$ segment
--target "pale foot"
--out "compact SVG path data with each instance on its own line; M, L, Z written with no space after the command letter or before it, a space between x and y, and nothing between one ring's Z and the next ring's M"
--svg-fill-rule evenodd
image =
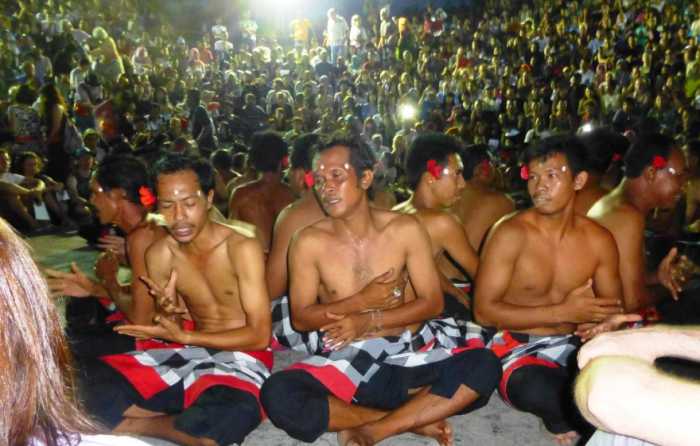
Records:
M420 435L432 438L437 441L440 446L453 446L453 433L451 425L445 420L441 420L413 430L414 434Z
M573 445L578 437L578 434L574 431L570 431L565 433L557 434L553 434L554 440L558 445L563 446L568 446Z

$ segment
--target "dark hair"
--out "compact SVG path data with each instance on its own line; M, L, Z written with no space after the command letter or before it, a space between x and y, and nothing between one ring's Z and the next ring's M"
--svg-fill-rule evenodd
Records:
M15 101L20 104L27 105L32 105L36 99L37 95L35 90L28 84L21 84L18 88L15 94Z
M234 169L238 172L242 171L245 167L247 162L248 155L246 153L242 152L236 152L232 157L232 165Z
M604 174L607 170L615 154L623 156L629 147L629 140L619 133L608 127L599 127L589 132L581 134L577 136L586 149L586 170L596 174Z
M471 180L474 174L474 169L484 161L490 159L487 145L483 144L474 144L468 146L462 151L461 155L464 167L462 175L465 181Z
M640 135L630 147L624 159L625 177L630 178L636 178L641 175L645 167L649 166L655 156L661 156L667 159L672 149L676 145L670 137L659 133L648 134Z
M277 171L284 156L288 154L288 145L278 133L269 131L259 132L253 134L251 141L249 160L254 169L259 172L273 172Z
M290 159L290 167L293 169L299 168L308 171L312 170L312 154L314 145L317 144L320 138L319 135L312 133L307 133L298 137L295 141L292 148Z
M99 165L95 174L95 179L103 189L110 190L119 188L124 190L129 201L136 204L140 204L140 200L139 189L144 186L150 187L148 171L145 164L139 159L133 156L127 155L109 155Z
M232 165L232 159L231 155L229 151L224 149L220 149L213 152L210 157L210 161L213 167L218 170L230 170Z
M23 165L26 160L31 158L36 160L39 168L39 172L44 166L44 160L36 153L31 151L27 151L21 153L17 156L15 164L16 164L18 173L24 174L23 170Z
M457 139L448 135L441 133L431 132L418 135L409 148L405 163L406 180L408 185L411 189L415 190L419 182L422 175L427 170L427 164L429 160L434 160L439 164L443 166L447 164L449 155L454 153L459 155L462 151L462 147Z
M561 154L565 156L573 177L582 171L586 170L586 150L582 143L573 135L569 134L558 134L534 141L528 145L523 155L523 163L528 164L534 160L540 159L545 160L556 154Z
M365 170L369 170L373 171L377 160L373 150L360 137L356 137L347 133L341 132L336 133L325 139L320 141L314 147L312 160L327 150L337 146L346 147L349 151L349 163L355 171L358 177L362 175Z
M168 152L158 159L154 165L152 171L152 179L155 184L159 176L190 170L196 174L202 192L208 194L214 187L214 178L213 169L210 163L204 159L200 157L192 155L172 152Z

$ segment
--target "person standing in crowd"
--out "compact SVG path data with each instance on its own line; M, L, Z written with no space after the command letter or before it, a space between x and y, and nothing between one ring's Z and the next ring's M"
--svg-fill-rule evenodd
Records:
M330 8L327 13L328 18L326 30L326 36L330 53L330 63L337 65L339 58L345 58L347 55L347 49L349 28L345 19L336 12L335 8Z

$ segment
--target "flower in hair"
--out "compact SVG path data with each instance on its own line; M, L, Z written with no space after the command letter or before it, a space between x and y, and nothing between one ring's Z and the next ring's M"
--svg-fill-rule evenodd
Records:
M441 178L442 170L441 166L433 159L431 159L427 161L427 170L435 179L439 179Z
M156 202L156 198L151 189L146 186L141 186L139 189L139 196L140 202L145 208L149 208L153 206Z
M623 159L622 154L618 153L614 153L612 157L612 161L615 162L617 162Z
M315 183L314 177L312 172L311 171L307 171L304 175L304 182L307 187L309 189L313 187Z
M527 165L522 165L520 168L520 177L521 179L526 181L529 180L529 169Z
M667 161L664 157L659 155L655 155L652 160L652 165L656 170L662 169L667 166Z
M284 155L284 156L281 161L282 168L285 169L289 167L289 155Z
M480 167L482 175L487 176L490 174L490 163L488 159L484 159L480 164Z

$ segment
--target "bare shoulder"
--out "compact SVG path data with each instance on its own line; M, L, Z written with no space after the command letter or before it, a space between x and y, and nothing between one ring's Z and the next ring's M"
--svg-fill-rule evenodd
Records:
M604 226L590 218L583 216L575 215L575 225L583 231L586 237L588 243L595 247L602 248L606 248L611 246L615 247L615 241L611 232Z
M371 208L371 215L375 225L378 229L383 231L388 230L395 234L401 234L405 232L410 232L418 230L422 230L422 226L419 220L413 215L377 208Z
M530 209L525 211L515 212L505 216L495 223L489 233L486 243L499 245L504 244L521 245L527 237L527 233L533 229L533 223Z
M166 236L159 239L155 241L147 248L146 253L146 257L155 260L159 259L170 258L172 255L173 248L175 248L176 243L174 239L170 236Z
M461 223L458 217L449 212L438 209L422 209L418 211L417 215L427 228L428 227L435 229L447 231L457 227L462 228Z

